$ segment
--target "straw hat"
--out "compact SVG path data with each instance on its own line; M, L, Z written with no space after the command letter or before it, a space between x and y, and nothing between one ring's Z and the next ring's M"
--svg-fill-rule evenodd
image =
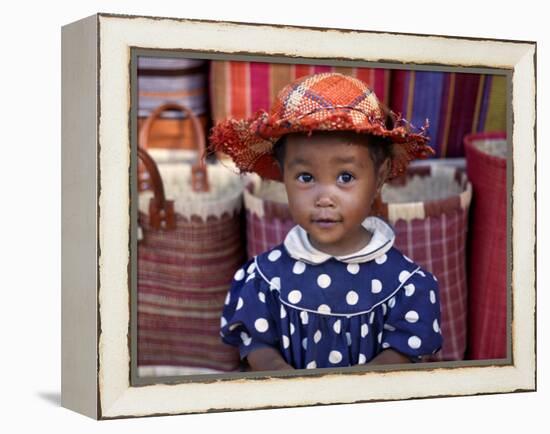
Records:
M229 155L242 172L254 172L267 179L281 180L282 176L273 154L273 147L276 141L285 134L300 132L327 131L353 131L387 138L394 143L390 180L404 172L409 162L414 159L428 157L436 153L427 143L430 139L426 136L427 120L424 127L416 130L405 120L384 108L372 90L361 80L339 73L319 73L300 78L284 87L278 94L270 112L261 109L253 117L246 119L228 119L219 123L212 128L209 140L209 149L214 152L219 151ZM393 120L393 128L386 127L386 119L389 114Z

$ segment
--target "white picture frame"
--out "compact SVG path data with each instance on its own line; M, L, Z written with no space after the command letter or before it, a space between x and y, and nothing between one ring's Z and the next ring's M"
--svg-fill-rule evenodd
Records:
M535 303L536 299L535 269L536 225L535 204L536 46L534 42L511 41L238 23L166 18L98 14L63 27L62 38L62 184L63 188L62 293L62 405L96 419L102 419L325 404L531 391L536 389ZM366 371L351 368L346 372L258 373L133 385L131 369L130 213L131 115L131 52L133 48L235 56L246 55L388 63L446 68L496 68L508 70L511 82L511 193L510 312L510 356L504 361L441 363L412 368L403 366L375 368Z

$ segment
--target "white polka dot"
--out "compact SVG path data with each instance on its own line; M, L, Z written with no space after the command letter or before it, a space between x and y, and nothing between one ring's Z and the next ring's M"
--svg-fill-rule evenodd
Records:
M381 264L385 263L387 259L387 255L385 254L376 258L375 257L375 262L380 265Z
M250 274L255 271L256 266L255 262L252 262L247 269L247 273Z
M438 322L436 318L433 323L433 328L436 333L439 333L440 331L439 323Z
M230 301L231 297L230 293L228 292L225 299L225 305L228 305Z
M238 323L235 323L229 326L229 331L233 331L234 330L242 324L241 322L236 322Z
M273 277L270 282L270 289L273 290L280 290L281 286L280 278L278 277Z
M285 307L282 305L281 304L280 311L280 318L282 319L286 317L287 315L287 313Z
M277 261L280 257L281 255L281 251L277 249L271 251L268 256L269 261L273 262Z
M357 304L359 298L358 293L352 290L348 292L346 296L346 301L349 305L353 305Z
M387 323L385 324L384 324L383 328L386 330L391 331L395 331L396 329L395 327Z
M302 323L302 324L307 325L308 323L308 313L306 311L302 311L300 314L301 319Z
M240 336L243 343L246 346L250 345L250 344L252 340L250 336L245 332L241 332Z
M373 279L371 282L371 289L372 293L377 294L375 293L380 293L382 289L382 283L381 281L377 279Z
M341 362L342 358L342 354L338 351L334 350L330 352L329 357L329 362L333 364L337 364L337 363Z
M390 344L386 342L385 342L383 343L382 344L382 348L386 349L390 347Z
M235 274L234 276L234 280L238 281L242 280L245 276L245 271L243 269L239 269Z
M415 349L416 349L420 348L421 344L421 340L419 337L415 336L411 336L408 340L408 344L410 348Z
M314 342L317 343L321 340L322 336L322 334L320 330L317 330L314 335Z
M419 274L423 277L426 277L426 275L423 271L419 270L418 273Z
M236 308L236 310L238 310L242 308L244 304L243 298L239 297L238 302Z
M266 332L269 328L269 325L267 320L263 318L259 318L255 321L254 325L257 331L261 333L262 333Z
M430 298L430 302L433 304L437 303L436 302L436 296L434 291L432 290L430 290L429 296Z
M413 310L406 312L405 317L406 321L410 323L416 323L419 319L419 314L415 311Z
M411 283L404 286L405 290L405 294L408 298L409 297L413 295L415 291L415 287L414 284Z
M403 255L404 259L405 259L409 262L411 263L414 261L408 257L409 256Z
M333 329L335 333L339 334L341 330L341 320L338 319L333 325Z
M302 346L304 350L307 350L307 337L303 339L302 342Z
M290 342L289 338L285 335L282 336L283 348L286 349L289 347L290 343Z
M221 331L220 330L219 334L221 337L225 337L225 334Z
M346 332L346 337L347 345L350 346L351 346L352 343L351 334L350 332Z
M315 369L317 366L315 361L313 361L309 362L306 366L306 369Z
M258 296L259 300L263 303L265 303L266 299L265 298L265 294L262 292L258 292Z
M293 335L295 331L295 327L293 323L291 323L290 326L290 334Z
M358 364L365 364L366 362L366 356L363 354L359 354Z
M392 297L388 302L388 306L391 308L395 307L395 302L396 304L395 297Z
M288 301L294 304L299 303L302 297L302 293L298 290L292 290L288 295Z
M384 333L380 332L377 337L378 343L381 343L382 341L382 334Z
M439 281L438 280L435 275L432 275L432 276L435 281Z
M298 275L303 273L304 272L306 268L306 264L300 261L296 261L293 267L293 273Z
M324 314L329 314L331 313L331 309L328 305L324 304L321 304L317 309L318 312Z
M227 322L226 318L222 316L220 322L221 327L224 327L227 323Z
M372 324L373 324L375 315L374 311L372 312L371 313L369 319L369 323Z
M400 272L399 277L398 277L400 282L405 282L409 277L411 273L409 271L405 270L404 270Z
M361 329L361 336L362 338L366 337L369 331L369 328L367 324L365 323L366 324L362 324Z
M331 277L326 274L322 274L318 276L317 280L317 284L322 288L327 288L331 283Z
M387 307L385 303L383 303L382 306L382 312L384 316L386 315L387 311Z
M255 273L252 273L247 277L246 282L247 282L255 278Z
M347 265L347 271L352 274L354 274L354 275L358 273L360 269L360 265L356 263L352 263Z

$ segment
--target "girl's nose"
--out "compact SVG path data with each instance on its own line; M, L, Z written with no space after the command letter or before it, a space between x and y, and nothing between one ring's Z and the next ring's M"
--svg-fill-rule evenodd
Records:
M324 191L325 192L320 192L315 202L315 206L324 208L327 207L334 207L335 205L334 199L331 196L328 192Z

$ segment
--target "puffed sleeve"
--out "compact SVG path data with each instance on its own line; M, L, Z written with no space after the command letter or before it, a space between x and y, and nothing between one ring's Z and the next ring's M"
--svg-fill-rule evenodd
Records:
M387 303L388 308L382 338L382 348L391 348L409 357L414 361L419 360L420 356L433 354L441 348L443 342L440 326L440 298L438 282L431 273L424 270L417 270L403 285L394 296Z
M227 295L221 318L221 337L225 343L238 347L242 360L252 351L264 347L271 347L278 348L278 325L275 321L276 316L273 295L259 274L254 272L255 268L254 260L251 260L236 272L230 289Z

